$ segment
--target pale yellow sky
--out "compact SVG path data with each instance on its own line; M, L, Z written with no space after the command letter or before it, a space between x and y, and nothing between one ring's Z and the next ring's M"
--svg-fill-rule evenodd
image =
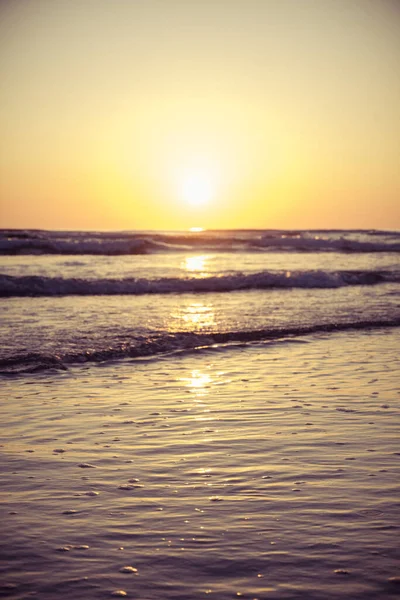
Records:
M209 228L330 227L400 228L400 3L396 0L3 0L0 4L1 149L0 160L0 226L69 229L176 229L200 226Z

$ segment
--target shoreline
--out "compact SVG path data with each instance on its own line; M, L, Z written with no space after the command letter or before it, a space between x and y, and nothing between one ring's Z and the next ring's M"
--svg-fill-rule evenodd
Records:
M111 597L112 593L124 589L128 598L165 599L229 598L316 599L320 600L395 597L399 590L396 569L398 557L398 420L400 400L398 389L398 330L322 334L295 344L245 347L214 353L167 357L157 361L74 367L73 371L5 380L1 413L3 470L1 491L4 526L2 557L2 595L15 600L37 594L42 599L81 597L92 599Z

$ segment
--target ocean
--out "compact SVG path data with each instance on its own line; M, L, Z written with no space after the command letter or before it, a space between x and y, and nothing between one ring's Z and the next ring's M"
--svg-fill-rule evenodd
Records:
M222 345L263 342L326 331L399 326L400 234L396 232L367 231L210 231L191 233L146 232L132 233L16 231L3 231L0 238L1 265L0 288L3 327L0 360L0 369L3 373L62 368L78 363L103 361L118 358L154 357L173 352L185 352Z
M267 230L168 232L78 232L30 230L0 230L0 303L1 309L0 386L2 544L0 596L16 600L125 597L146 600L196 600L200 598L278 600L382 599L398 597L399 469L400 233L395 231L333 230Z

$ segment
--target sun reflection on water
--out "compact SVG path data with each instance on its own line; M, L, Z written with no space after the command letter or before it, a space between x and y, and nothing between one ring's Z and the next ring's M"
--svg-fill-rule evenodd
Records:
M189 387L196 388L203 388L208 385L212 382L212 378L207 374L201 372L201 371L197 370L193 370L191 373L191 378L188 379L189 383Z
M215 326L215 312L212 302L205 302L198 300L193 301L192 297L180 298L175 309L170 315L168 326L170 331L189 331L197 333L211 331ZM207 255L194 255L187 256L182 260L181 267L189 277L196 277L201 278L207 276L207 262L211 257Z
M197 397L203 397L209 394L209 390L213 382L213 378L208 374L199 370L195 369L190 371L185 377L180 378L180 381L187 387L189 392L193 393Z
M214 325L214 314L213 309L211 305L207 305L201 302L194 302L184 308L182 312L181 317L184 323L188 325L192 328L197 330L202 329L208 329Z
M208 255L196 255L192 256L188 256L183 260L181 265L183 269L193 276L199 276L203 277L207 275L206 266L210 258Z
M168 326L170 331L187 331L195 333L210 332L215 328L215 312L212 303L207 303L197 300L192 302L189 298L184 300L180 300L179 305L172 311L168 320Z

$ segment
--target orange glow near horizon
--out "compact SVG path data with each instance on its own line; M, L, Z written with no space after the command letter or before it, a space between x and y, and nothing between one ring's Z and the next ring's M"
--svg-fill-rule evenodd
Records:
M3 2L0 6L1 74L6 84L2 89L0 180L0 213L1 227L65 229L160 229L200 231L192 226L199 223L202 229L269 228L400 228L399 118L400 11L397 3L349 0L344 11L335 0L308 2L249 0L245 2L135 2L98 0L94 3L72 3L67 0L36 0L29 2Z

